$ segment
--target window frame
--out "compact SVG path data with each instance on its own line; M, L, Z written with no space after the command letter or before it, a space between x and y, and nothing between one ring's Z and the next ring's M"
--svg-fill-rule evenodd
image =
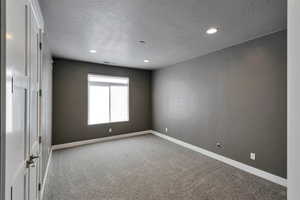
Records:
M88 73L86 77L87 77L87 125L90 126L101 125L119 123L123 123L130 122L130 78L128 77L122 76L118 76L102 74L92 73ZM89 113L90 107L89 103L90 89L89 85L102 86L108 86L109 88L109 122L89 124ZM127 96L128 100L127 99L128 105L127 104L128 109L128 113L127 120L121 121L116 121L112 122L111 119L111 86L127 86L127 90L128 94ZM89 79L90 74L92 76L102 76L118 78L124 78L128 79L128 83L126 84L121 83L97 82L92 82L92 85Z

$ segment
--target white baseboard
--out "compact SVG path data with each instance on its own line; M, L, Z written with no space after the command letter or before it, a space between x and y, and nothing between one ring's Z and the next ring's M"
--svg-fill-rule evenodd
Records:
M286 179L272 174L259 169L253 167L242 163L223 156L212 152L193 145L174 138L158 132L152 130L151 133L162 138L182 146L202 154L220 161L247 172L253 174L257 176L286 187L287 185L287 181Z
M43 200L44 193L45 187L46 182L49 170L49 168L52 158L52 149L51 149L49 154L49 158L48 159L46 168L44 177L43 178L42 186L41 191L41 200Z
M144 131L136 132L125 134L123 134L112 136L102 138L98 138L89 140L85 140L81 141L68 143L56 145L52 146L52 149L55 150L63 149L68 148L84 145L89 144L101 142L107 141L124 138L130 137L147 134L151 134L151 130L148 130Z

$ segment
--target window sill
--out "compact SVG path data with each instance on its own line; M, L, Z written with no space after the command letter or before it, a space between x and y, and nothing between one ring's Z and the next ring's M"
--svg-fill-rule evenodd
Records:
M131 121L127 120L129 121L118 121L114 122L100 123L92 124L88 124L88 126L92 126L103 125L107 125L119 123L128 123Z

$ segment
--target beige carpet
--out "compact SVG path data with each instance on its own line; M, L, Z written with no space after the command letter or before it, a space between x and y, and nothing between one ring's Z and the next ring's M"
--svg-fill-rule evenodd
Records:
M46 185L44 200L286 200L286 189L278 185L244 172L198 153L189 150L152 135L146 135L130 138L88 145L64 150L54 151Z

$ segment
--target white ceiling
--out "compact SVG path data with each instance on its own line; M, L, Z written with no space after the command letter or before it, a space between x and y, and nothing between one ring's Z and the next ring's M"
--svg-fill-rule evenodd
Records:
M163 67L196 57L264 35L281 30L286 28L286 14L287 4L286 0L40 0L43 13L45 18L50 48L53 56L100 63L107 61L115 65L149 69ZM218 27L220 31L216 34L208 36L204 31L211 26ZM98 52L94 54L89 53L89 49L94 49ZM149 59L150 63L144 63L143 59ZM146 44L139 43L140 40L145 40Z

